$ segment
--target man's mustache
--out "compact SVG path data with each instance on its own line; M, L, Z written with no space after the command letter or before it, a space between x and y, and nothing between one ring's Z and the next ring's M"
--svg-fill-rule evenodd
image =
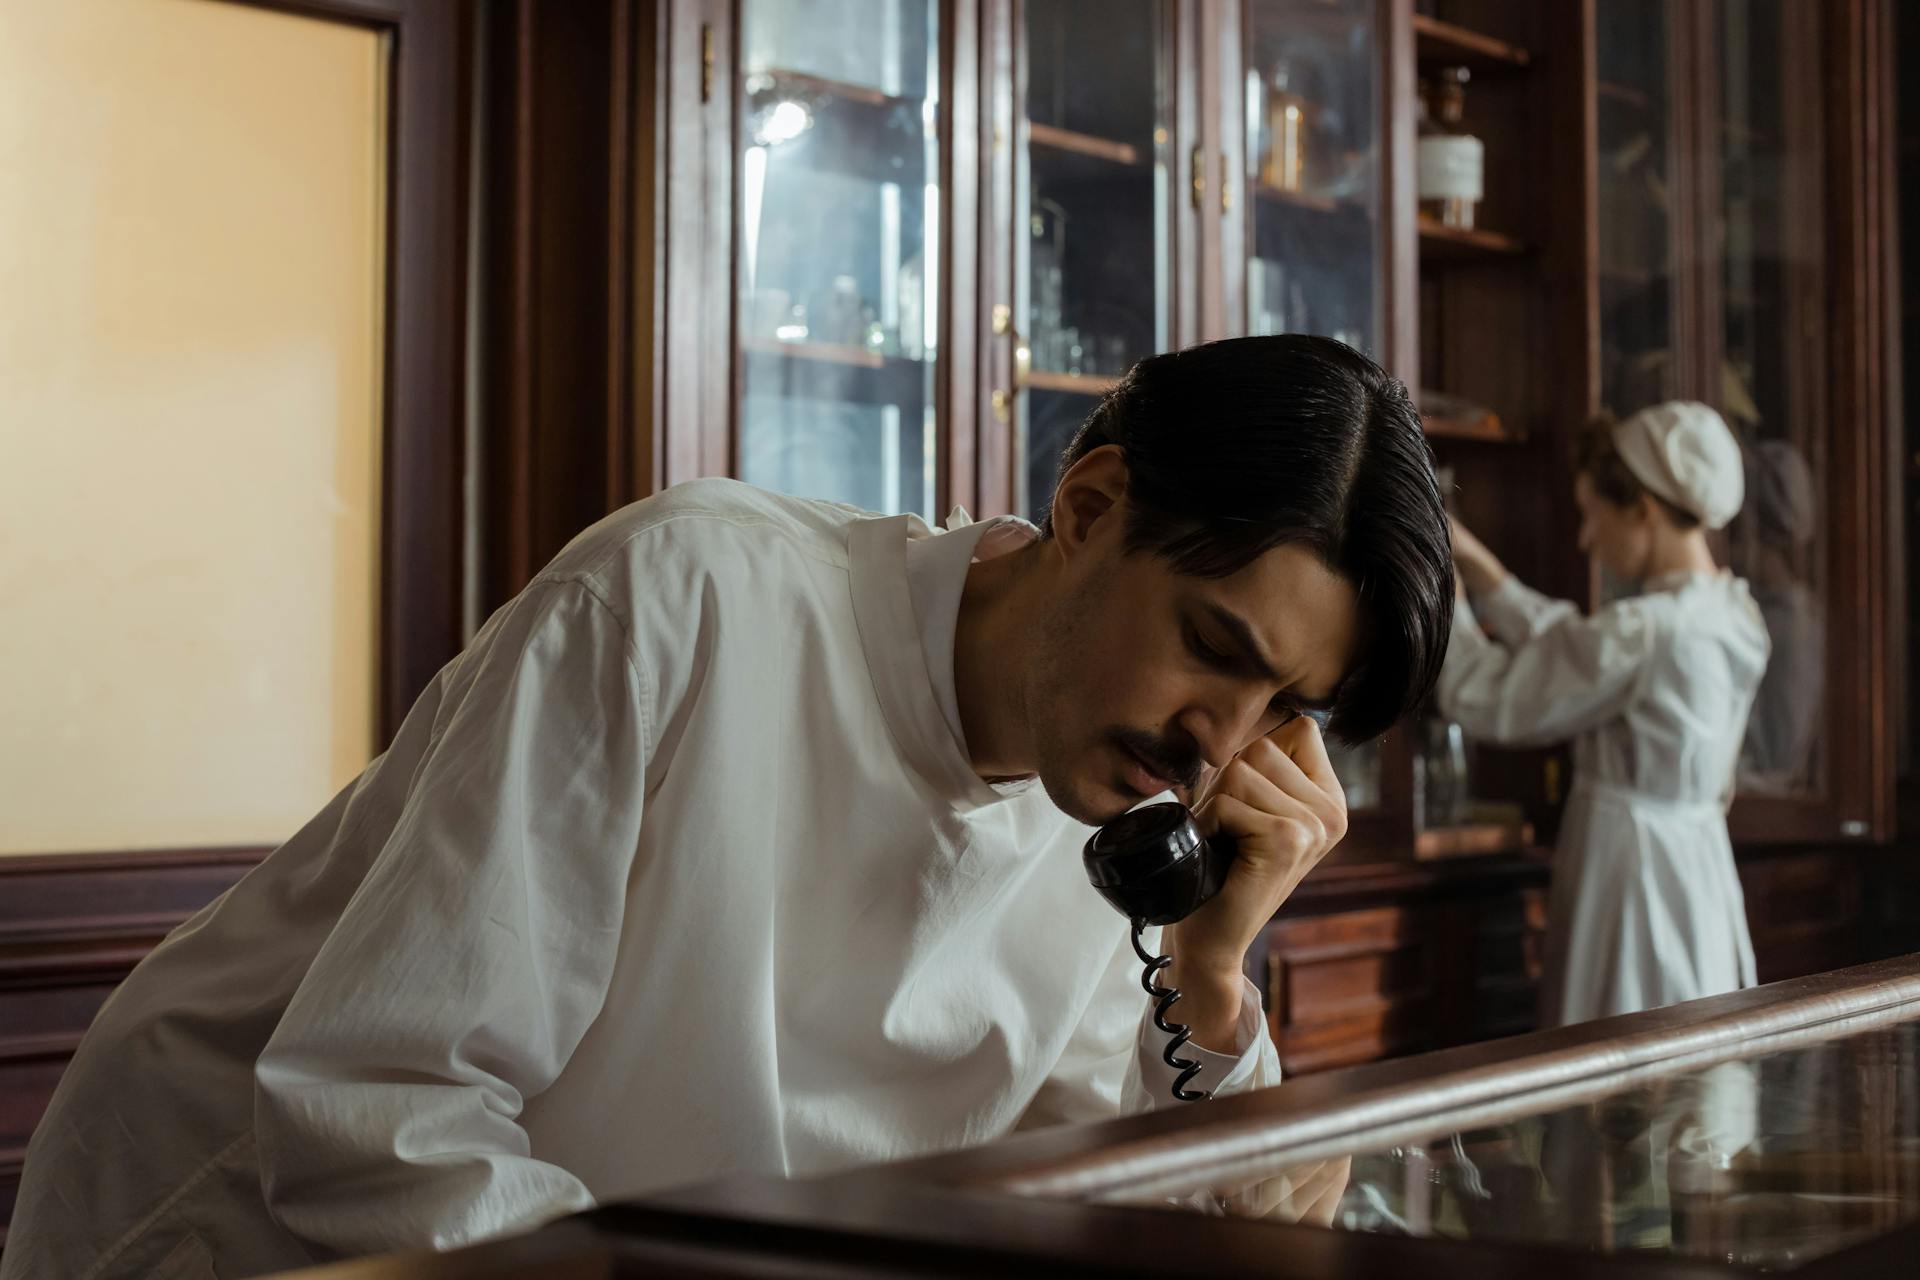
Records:
M1191 792L1198 785L1205 762L1197 743L1188 737L1184 741L1164 738L1135 729L1114 729L1111 735L1115 742L1139 758L1156 774Z

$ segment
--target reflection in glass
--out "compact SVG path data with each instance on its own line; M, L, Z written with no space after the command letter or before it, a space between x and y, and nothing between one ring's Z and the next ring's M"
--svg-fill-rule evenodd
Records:
M806 5L787 0L746 0L742 23L739 330L741 381L738 472L743 479L772 488L886 512L915 511L932 516L937 452L933 374L938 338L938 49L936 0L890 0L874 5Z
M1670 100L1670 15L1665 0L1608 0L1605 20L1596 27L1599 186L1598 190L1599 282L1602 317L1602 405L1619 418L1676 397L1678 389L1673 318L1673 183L1669 168L1669 141L1674 124Z
M1825 464L1824 255L1822 115L1817 85L1822 27L1818 8L1777 0L1749 0L1716 6L1720 94L1720 180L1724 225L1720 247L1723 351L1719 408L1741 440L1747 456L1747 503L1728 531L1728 565L1749 583L1773 642L1770 661L1752 710L1739 771L1739 789L1749 793L1801 793L1820 789L1823 771L1821 715L1824 706L1826 517L1820 501Z
M1114 1196L1122 1201L1294 1222L1313 1200L1312 1191L1340 1185L1338 1205L1326 1218L1335 1228L1406 1236L1549 1244L1596 1251L1708 1258L1773 1269L1789 1267L1920 1218L1920 1024L1909 1023L1679 1072L1531 1114L1522 1106L1477 1128L1432 1134L1385 1149L1315 1160L1276 1159L1231 1183L1181 1194Z
M1162 0L1032 0L1024 6L1026 73L1025 126L1026 234L1019 238L1026 261L1020 312L1033 359L1021 416L1022 489L1015 506L1036 520L1050 501L1060 454L1105 390L1137 360L1167 348L1169 170L1164 30L1166 13Z

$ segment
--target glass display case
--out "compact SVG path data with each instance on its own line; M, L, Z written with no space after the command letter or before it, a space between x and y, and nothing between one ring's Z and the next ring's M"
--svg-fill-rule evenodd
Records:
M892 1167L902 1180L978 1197L1054 1201L1063 1239L1092 1227L1135 1239L1153 1232L1146 1217L1104 1215L1113 1205L1156 1216L1188 1241L1213 1241L1191 1260L1196 1274L1262 1250L1285 1275L1396 1275L1386 1260L1419 1258L1445 1276L1504 1257L1495 1274L1546 1274L1557 1254L1579 1274L1611 1274L1595 1264L1613 1256L1637 1267L1654 1258L1676 1264L1659 1275L1893 1275L1920 1251L1920 955L1679 1006L1323 1076L1243 1097L1072 1131L1035 1134L969 1153ZM1301 1242L1301 1226L1378 1239L1377 1246L1336 1249ZM996 1244L1032 1238L1037 1217L1013 1215ZM1483 1245L1478 1254L1407 1248L1418 1241ZM843 1185L871 1189L881 1180L849 1176Z
M1289 1107L1273 1092L1269 1134L1224 1136L1214 1123L1185 1125L1198 1140L1185 1160L1137 1139L1132 1163L1114 1158L1097 1174L1085 1159L998 1176L1007 1190L1073 1200L1276 1220L1393 1237L1549 1247L1586 1254L1683 1259L1713 1264L1707 1275L1809 1270L1816 1274L1870 1274L1890 1232L1920 1244L1920 956L1427 1058L1370 1075L1404 1084L1371 1090L1368 1070L1346 1074L1344 1096L1320 1109Z
M1288 1082L1274 1088L1102 1123L1040 1130L969 1150L797 1181L741 1177L598 1210L516 1243L531 1256L604 1259L601 1275L641 1274L621 1263L676 1248L680 1264L708 1275L920 1275L994 1272L1351 1277L1553 1275L1567 1280L1619 1276L1696 1278L1785 1273L1823 1280L1908 1276L1920 1251L1920 954L1663 1009ZM435 1276L533 1274L477 1267L506 1255L477 1250L467 1271L460 1253L436 1260Z
M1867 807L1839 792L1830 754L1836 704L1848 694L1828 656L1831 623L1843 613L1834 593L1838 539L1850 535L1835 518L1835 371L1829 367L1834 212L1827 97L1829 14L1788 0L1724 0L1678 7L1653 0L1602 0L1595 29L1602 407L1620 417L1669 398L1699 400L1717 408L1740 442L1746 469L1745 505L1713 545L1718 560L1748 583L1769 633L1772 651L1749 721L1736 779L1735 836L1746 842L1861 834L1869 824L1843 812ZM1632 588L1603 580L1596 596L1604 602Z
M737 306L737 476L760 486L885 512L934 513L939 421L933 389L939 334L940 243L939 4L934 0L885 0L873 6L797 5L781 0L744 0L740 20Z
M1828 565L1832 524L1824 497L1828 458L1826 331L1821 319L1827 293L1824 211L1821 178L1825 172L1824 115L1817 84L1824 36L1817 8L1780 0L1716 4L1710 48L1715 65L1719 202L1717 276L1710 283L1719 303L1705 319L1720 352L1715 403L1740 438L1747 465L1746 502L1726 533L1726 563L1750 584L1773 647L1750 717L1738 772L1738 789L1751 796L1818 795L1826 791Z

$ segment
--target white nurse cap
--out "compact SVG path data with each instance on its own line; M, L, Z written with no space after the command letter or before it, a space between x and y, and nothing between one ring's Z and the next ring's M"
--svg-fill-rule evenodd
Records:
M1614 446L1629 470L1648 490L1701 520L1708 529L1719 529L1728 523L1742 506L1745 485L1740 447L1719 413L1702 403L1676 400L1647 408L1618 423L1613 430Z

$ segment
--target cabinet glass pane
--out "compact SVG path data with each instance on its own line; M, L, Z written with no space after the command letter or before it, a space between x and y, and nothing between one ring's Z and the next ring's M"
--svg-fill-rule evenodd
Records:
M938 341L938 0L881 0L860 4L811 4L793 0L746 0L742 6L739 201L739 477L762 486L887 512L933 513L937 441L933 376Z
M1597 60L1599 285L1602 325L1601 403L1619 417L1677 396L1680 374L1675 357L1673 212L1674 186L1669 166L1675 124L1671 104L1671 15L1665 0L1604 0L1596 26Z
M1722 351L1717 404L1741 440L1747 461L1746 506L1728 530L1728 563L1749 582L1770 634L1773 650L1750 719L1739 772L1740 790L1761 795L1821 791L1823 784L1827 590L1826 411L1823 115L1821 109L1821 8L1787 0L1742 0L1717 6L1715 54L1719 64L1720 308Z
M1247 269L1247 332L1257 334L1296 332L1330 336L1377 356L1379 235L1378 230L1380 57L1375 0L1257 0L1246 11L1244 93L1250 258Z
M1912 1105L1920 1078L1920 1024L1907 1022L1831 1040L1787 1045L1748 1057L1658 1075L1544 1106L1521 1099L1470 1129L1423 1133L1388 1148L1321 1160L1270 1157L1213 1186L1175 1184L1096 1197L1103 1201L1293 1222L1314 1206L1333 1204L1329 1224L1336 1229L1430 1239L1533 1244L1594 1254L1715 1260L1732 1276L1786 1271L1920 1219L1920 1108ZM1544 1260L1527 1274L1551 1274ZM1289 1247L1276 1235L1276 1258Z
M1024 163L1028 235L1018 238L1027 260L1017 312L1033 356L1020 410L1021 460L1016 508L1037 518L1051 500L1059 454L1101 395L1133 362L1169 346L1167 306L1169 267L1169 159L1166 48L1167 10L1159 0L1028 0L1024 7Z

